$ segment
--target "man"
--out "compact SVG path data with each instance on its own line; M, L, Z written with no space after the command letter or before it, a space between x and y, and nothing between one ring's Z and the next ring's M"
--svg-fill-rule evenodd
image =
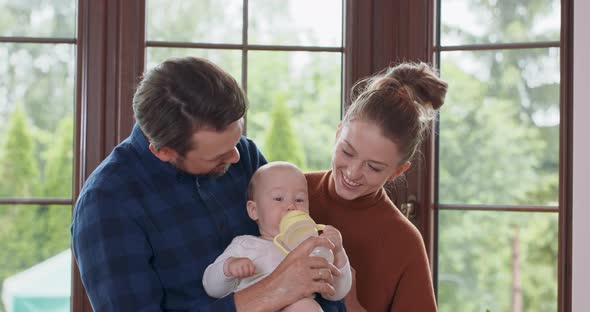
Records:
M203 271L237 235L258 235L256 224L248 218L246 208L246 190L248 182L254 171L267 162L253 142L242 136L243 118L247 108L245 96L234 79L218 67L202 59L184 58L166 61L147 74L138 88L133 101L136 124L130 137L116 147L87 180L76 203L71 230L74 254L80 270L82 280L95 311L151 311L172 310L195 311L275 311L313 293L333 294L332 277L339 271L322 258L306 256L317 246L334 247L328 240L320 238L308 240L289 255L273 273L255 285L218 300L207 296L202 285ZM341 303L322 302L324 309L342 309Z

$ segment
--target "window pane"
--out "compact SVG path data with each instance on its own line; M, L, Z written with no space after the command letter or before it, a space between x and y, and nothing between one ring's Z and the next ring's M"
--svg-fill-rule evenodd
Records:
M222 50L200 49L174 48L147 48L146 63L147 61L146 71L153 68L160 63L170 58L179 57L185 57L190 56L204 58L214 63L229 73L240 83L242 69L241 64L242 58L242 54L241 50Z
M0 183L0 197L57 197L70 198L72 188L74 80L75 45L63 44L0 44L0 59L7 60L0 65L0 176L11 183Z
M162 41L194 42L209 43L232 43L236 44L242 42L243 8L243 0L203 0L181 1L157 0L147 0L146 31L147 40Z
M560 37L560 0L529 0L507 1L457 0L441 0L441 42L442 46L451 45L494 43L526 42L541 41L558 41Z
M248 95L250 103L247 119L247 127L248 135L255 140L266 157L270 160L285 160L294 162L304 170L328 169L330 165L331 153L337 124L340 119L341 95L341 54L324 52L249 52Z
M447 105L443 106L440 116L440 172L439 197L441 203L458 204L558 205L559 141L559 100L560 66L558 49L529 49L527 50L441 53L441 76L448 81L450 86L447 97Z
M463 311L537 311L557 311L557 296L558 226L558 213L525 213L509 212L457 211L441 210L439 214L439 258L438 288L439 308L440 312Z
M1 205L0 210L0 247L2 251L0 255L0 281L2 304L9 311L70 311L71 267L70 239L69 228L71 220L71 206L13 206Z
M254 44L283 45L310 46L335 46L340 47L342 43L342 0L324 0L320 1L312 0L249 0L249 43Z
M72 38L76 36L76 0L54 0L50 1L36 0L0 0L0 36L16 36L39 37L63 37Z

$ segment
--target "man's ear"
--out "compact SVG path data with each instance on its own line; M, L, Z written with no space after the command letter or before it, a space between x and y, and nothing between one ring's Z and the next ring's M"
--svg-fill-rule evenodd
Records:
M406 162L395 170L389 178L388 180L394 180L399 176L408 170L411 166L411 162L407 161Z
M247 203L247 211L250 218L255 221L258 221L258 215L255 202L251 200L248 200Z
M177 152L172 149L168 147L163 147L159 149L155 149L157 148L151 143L149 145L149 150L159 159L164 162L169 162L177 157Z

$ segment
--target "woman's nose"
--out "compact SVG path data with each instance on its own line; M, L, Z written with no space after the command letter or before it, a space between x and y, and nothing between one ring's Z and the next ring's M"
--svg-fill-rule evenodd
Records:
M347 168L346 173L348 177L348 178L353 179L357 178L360 173L360 171L362 164L361 162L352 162Z

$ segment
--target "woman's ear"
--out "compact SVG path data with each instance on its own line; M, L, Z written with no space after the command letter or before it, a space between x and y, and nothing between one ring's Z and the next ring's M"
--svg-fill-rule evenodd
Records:
M250 218L255 221L258 221L258 216L255 202L251 200L248 200L247 203L247 211Z
M408 161L406 161L406 162L395 170L391 175L388 180L394 180L405 172L411 167L411 163Z
M164 162L169 162L173 160L177 157L177 153L172 149L168 147L163 147L159 149L156 148L153 144L154 143L150 143L149 146L149 150L159 159Z

